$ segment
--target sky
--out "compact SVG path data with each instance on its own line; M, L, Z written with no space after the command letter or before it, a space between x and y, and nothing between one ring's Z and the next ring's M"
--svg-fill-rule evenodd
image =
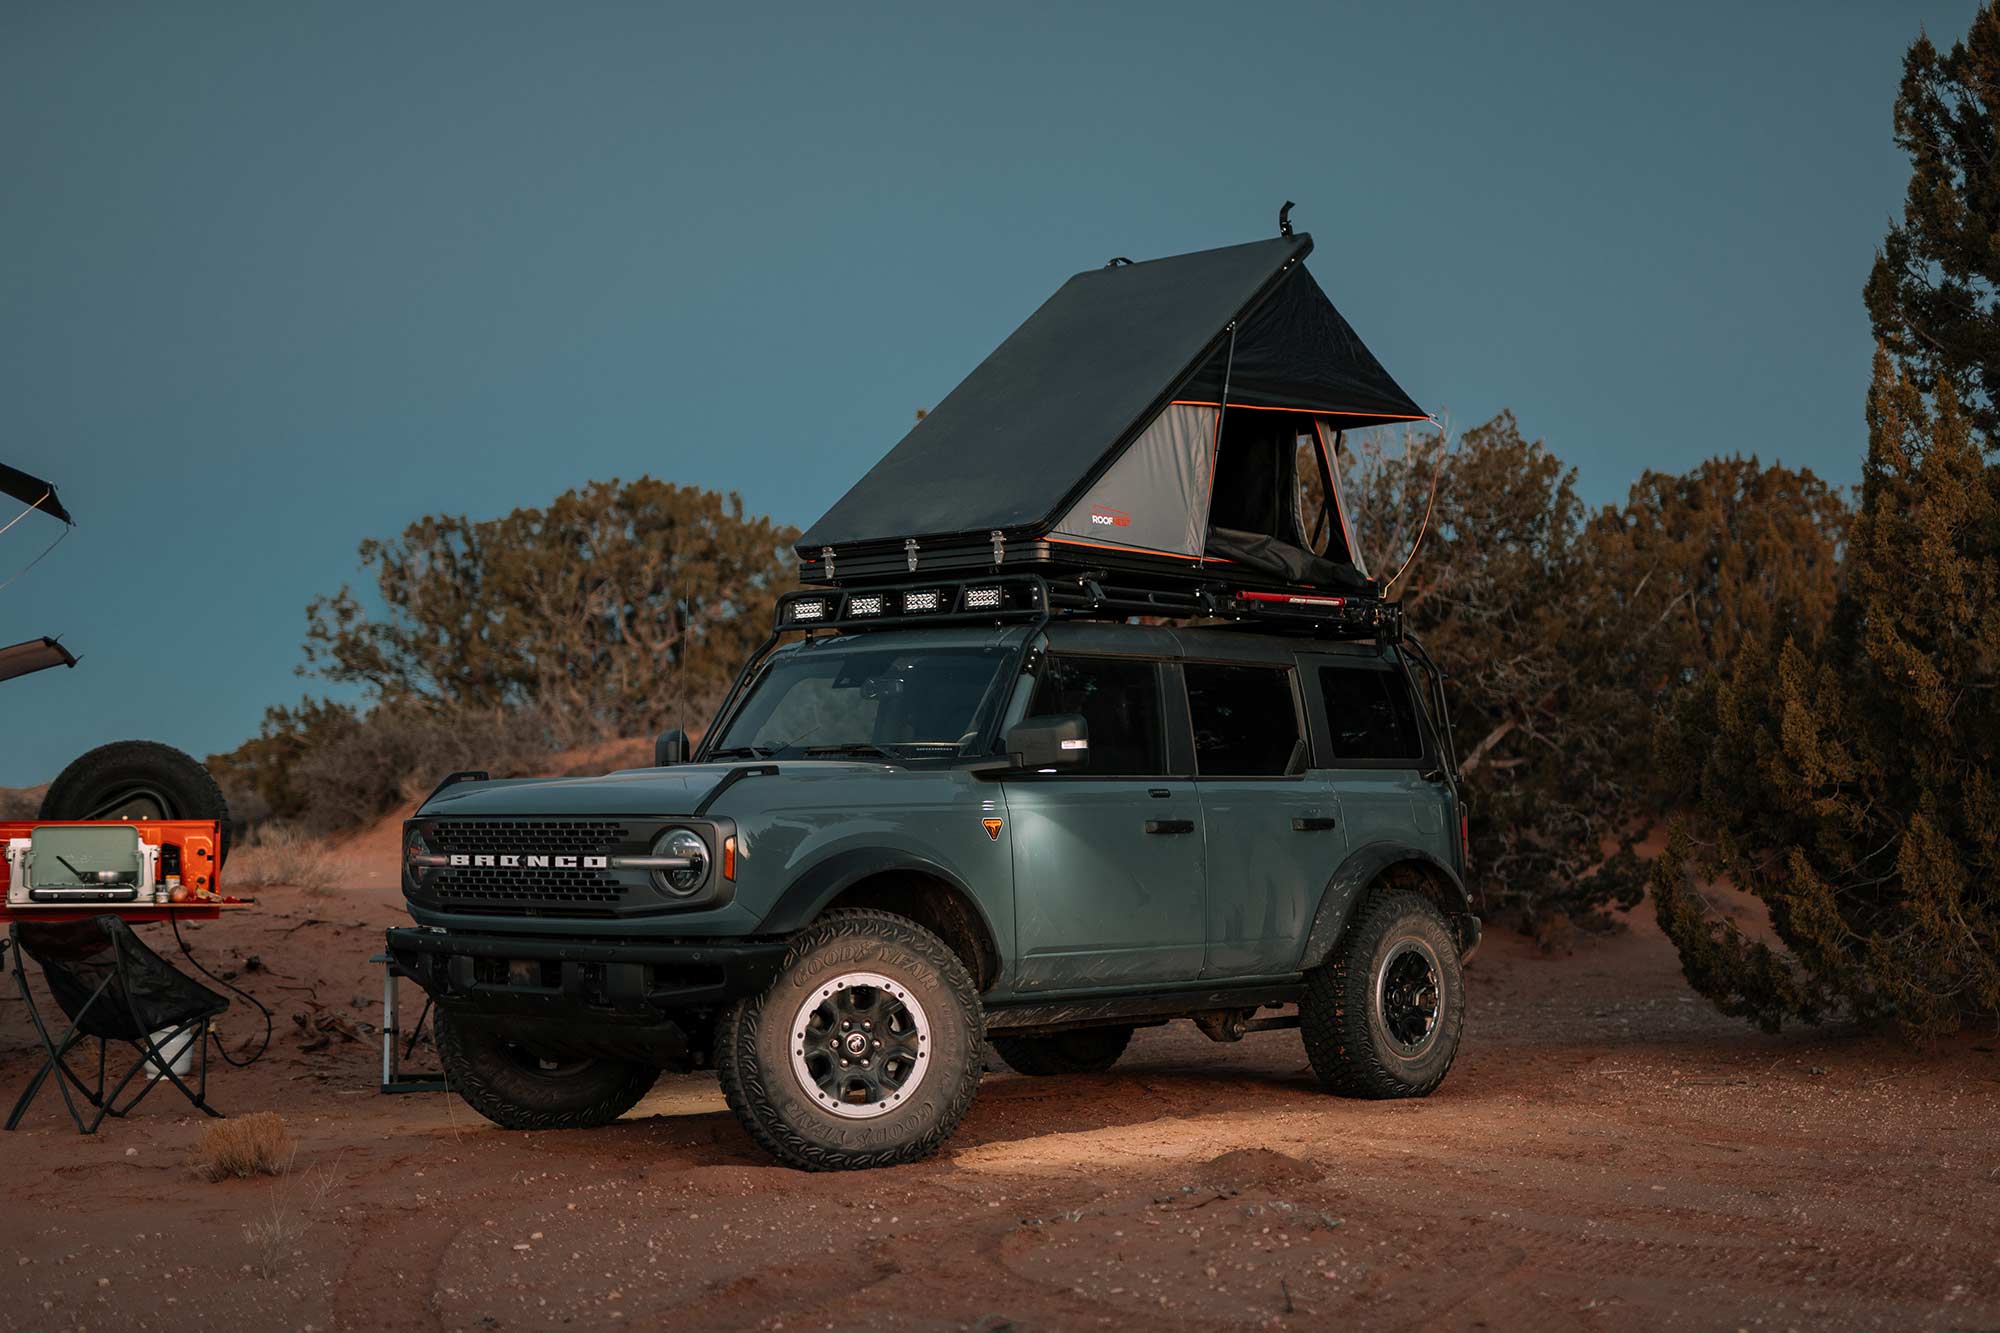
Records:
M0 599L0 643L59 634L82 663L5 684L0 785L34 784L102 741L149 737L206 756L254 734L266 706L327 689L296 674L308 600L360 577L356 546L435 512L494 516L595 479L645 474L741 494L750 510L806 526L1073 271L1273 235L1282 201L1317 242L1310 269L1386 366L1420 402L1466 428L1507 407L1575 469L1586 500L1615 504L1638 474L1737 451L1857 481L1871 344L1859 289L1908 176L1890 127L1902 51L1925 28L1944 43L1964 33L1976 2L1878 3L709 6L520 3L145 5L0 2L0 460L54 480L80 527ZM0 538L0 579L35 556L58 526L34 515Z

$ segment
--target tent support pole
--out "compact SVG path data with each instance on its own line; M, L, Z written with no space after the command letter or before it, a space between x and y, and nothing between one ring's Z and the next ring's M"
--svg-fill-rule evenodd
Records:
M1215 475L1219 460L1220 437L1226 415L1233 365L1233 354L1238 322L1232 320L1228 326L1228 339L1224 379L1218 406L1217 420L1211 450L1208 501L1204 508L1202 531L1202 545L1198 559L1198 568L1206 569L1206 534L1209 524L1209 509L1212 505Z

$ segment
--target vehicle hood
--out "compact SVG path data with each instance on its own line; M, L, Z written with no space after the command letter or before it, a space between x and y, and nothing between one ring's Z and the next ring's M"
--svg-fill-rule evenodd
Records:
M459 782L430 797L417 812L422 816L691 815L733 769L778 767L783 776L861 776L886 773L889 767L878 761L799 760L753 765L737 762L686 765L623 771L588 777L508 779Z

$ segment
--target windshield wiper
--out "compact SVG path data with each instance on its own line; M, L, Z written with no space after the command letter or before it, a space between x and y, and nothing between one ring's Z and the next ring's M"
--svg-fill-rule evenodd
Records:
M803 752L808 757L819 755L859 755L893 760L896 756L880 746L869 743L850 743L844 744L807 747Z
M748 757L758 759L768 758L774 752L754 744L717 750L710 753L709 759L736 757Z

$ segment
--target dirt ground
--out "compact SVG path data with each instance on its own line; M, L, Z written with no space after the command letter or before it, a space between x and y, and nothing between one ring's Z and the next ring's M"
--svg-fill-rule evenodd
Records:
M1186 1024L1145 1031L1109 1076L1037 1080L994 1071L957 1136L937 1160L885 1172L810 1176L772 1165L738 1129L709 1077L670 1077L626 1120L600 1131L531 1135L497 1130L447 1094L377 1095L378 976L366 961L398 914L389 831L347 846L340 890L265 889L260 912L186 930L198 958L233 969L279 1016L269 1056L247 1070L215 1070L211 1098L227 1112L280 1111L303 1142L288 1176L206 1183L187 1164L206 1124L165 1091L93 1138L76 1136L47 1094L18 1133L0 1136L0 1328L482 1329L584 1327L924 1329L1511 1328L1992 1328L2000 1325L2000 1041L1972 1034L1919 1054L1889 1038L1757 1034L1698 1003L1648 919L1554 957L1496 931L1469 971L1470 1017L1459 1062L1439 1094L1413 1103L1350 1103L1316 1091L1293 1032L1213 1045ZM0 1088L10 1100L31 1069L28 1027L10 986L0 1010ZM223 1020L232 1049L262 1030L240 1004ZM144 928L156 949L174 950L164 927Z

